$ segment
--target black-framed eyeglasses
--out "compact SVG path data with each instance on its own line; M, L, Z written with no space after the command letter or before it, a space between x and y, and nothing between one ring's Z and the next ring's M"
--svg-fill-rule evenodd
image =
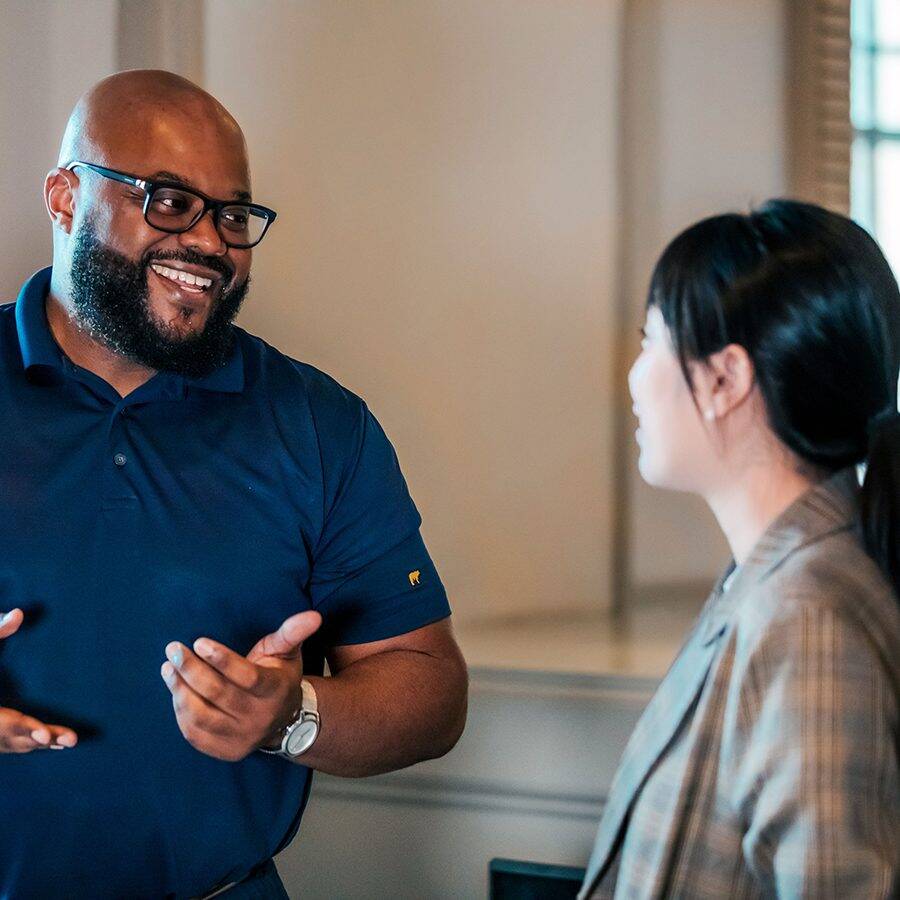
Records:
M257 204L214 199L175 182L145 180L123 172L83 161L73 160L62 168L71 170L82 166L104 177L137 187L145 192L143 211L146 222L155 229L168 233L183 233L194 227L207 212L212 210L213 221L226 246L238 249L249 249L260 242L277 215L275 211Z

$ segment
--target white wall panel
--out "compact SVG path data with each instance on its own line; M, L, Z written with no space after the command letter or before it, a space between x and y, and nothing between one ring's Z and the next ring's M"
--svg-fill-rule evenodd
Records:
M487 896L487 868L490 858L499 857L585 867L603 806L621 752L657 680L616 676L575 676L477 670L472 673L469 725L457 748L446 758L378 778L353 780L316 776L309 806L295 842L278 857L278 867L290 896L307 900L478 900Z

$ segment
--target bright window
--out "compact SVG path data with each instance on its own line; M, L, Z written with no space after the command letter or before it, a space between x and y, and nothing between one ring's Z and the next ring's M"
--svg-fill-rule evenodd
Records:
M900 276L900 0L852 0L851 113L854 131L851 192L853 216L877 238L896 273Z

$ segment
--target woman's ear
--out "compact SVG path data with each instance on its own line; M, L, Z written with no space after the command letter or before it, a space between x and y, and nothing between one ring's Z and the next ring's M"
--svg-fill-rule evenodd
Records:
M697 405L705 421L712 422L723 418L746 401L751 394L755 383L755 368L749 355L743 347L737 344L729 344L720 351L712 355L703 363L696 366L693 375Z
M77 176L72 170L61 168L54 168L48 174L45 180L44 191L45 206L53 223L67 233L71 232L75 204L74 199L74 191L79 182Z

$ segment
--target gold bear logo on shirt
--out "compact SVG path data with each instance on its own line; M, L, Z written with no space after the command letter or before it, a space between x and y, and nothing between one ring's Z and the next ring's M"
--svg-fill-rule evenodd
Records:
M412 586L416 586L420 584L420 578L421 574L420 570L416 570L409 573L408 577L409 581Z

